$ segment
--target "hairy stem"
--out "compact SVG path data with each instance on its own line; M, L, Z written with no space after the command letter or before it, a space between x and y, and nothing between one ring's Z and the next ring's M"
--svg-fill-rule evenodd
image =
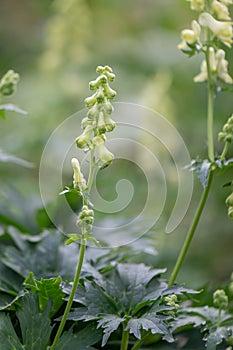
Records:
M127 350L128 348L129 335L129 331L123 329L122 336L121 346L120 350ZM124 324L123 327L125 326Z
M82 267L85 253L86 245L86 239L82 238L80 245L80 249L78 262L74 279L70 295L61 321L55 337L52 345L49 350L55 350L63 330L69 313L73 302L74 297L79 281Z
M175 281L181 267L186 255L189 248L195 232L199 222L202 213L206 203L211 186L213 178L213 171L210 171L208 179L207 184L203 192L197 209L191 226L188 232L182 248L178 257L175 265L170 277L169 282L168 281L169 286L173 285Z
M208 156L211 161L214 161L214 146L213 127L214 107L214 86L213 82L211 66L210 61L209 46L207 46L205 54L207 68L208 78L208 95L207 116L207 131L208 151ZM208 28L207 31L207 40L209 40L210 32Z

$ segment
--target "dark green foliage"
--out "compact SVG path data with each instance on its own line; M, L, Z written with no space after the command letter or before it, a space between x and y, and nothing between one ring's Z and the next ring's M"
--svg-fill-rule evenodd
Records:
M76 308L69 314L68 319L75 321L80 320L88 321L97 320L97 327L105 329L102 341L102 345L106 344L111 334L118 329L121 324L131 334L139 340L143 334L147 332L154 334L160 334L167 341L172 342L173 338L170 329L170 323L172 319L171 312L174 309L164 301L164 297L171 294L194 293L194 291L186 289L181 286L176 286L168 287L167 283L159 279L160 275L166 271L165 269L153 269L143 264L119 264L106 273L100 278L92 280L86 280L83 287L79 287L75 295L74 301L82 305ZM65 293L69 294L71 286L62 286Z

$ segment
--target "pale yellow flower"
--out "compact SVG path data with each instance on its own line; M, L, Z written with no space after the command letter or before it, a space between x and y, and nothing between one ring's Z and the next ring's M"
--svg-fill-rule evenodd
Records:
M216 66L218 76L221 80L228 84L232 84L233 82L233 80L231 76L229 75L228 70L228 62L225 58L225 54L224 50L221 49L217 51L216 56L217 68Z
M212 7L212 8L216 14L217 18L221 20L230 20L229 10L228 9L226 5L216 0L214 0L211 5Z
M225 22L219 21L214 18L208 13L202 13L199 17L199 23L203 26L207 27L212 31L214 35L220 39L226 46L231 47L233 40L232 41L233 33L232 26L232 22Z
M205 0L190 0L191 4L191 9L194 10L198 11L202 11L204 10Z
M192 29L186 29L182 30L181 35L182 41L178 46L179 49L184 49L188 48L187 45L188 44L193 44L199 41L200 34L201 30L200 26L197 21L193 20L191 24Z
M74 158L72 158L71 162L74 173L73 176L73 182L74 188L82 190L85 190L87 186L86 183L86 181L81 171L78 159Z
M206 60L203 60L201 64L201 71L198 75L193 78L194 82L203 82L207 81L208 77L207 68Z

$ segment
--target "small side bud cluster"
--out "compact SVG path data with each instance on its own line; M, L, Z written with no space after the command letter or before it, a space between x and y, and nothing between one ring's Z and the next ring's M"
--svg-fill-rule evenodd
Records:
M82 210L78 216L77 225L82 228L86 231L88 231L92 229L92 226L94 222L94 213L92 209L89 209L87 205L84 205L82 208Z
M233 192L227 197L225 202L228 207L228 216L232 221L233 219Z
M218 138L220 142L226 142L231 143L233 140L233 114L224 125L222 131L218 133Z
M2 78L0 81L0 94L2 94L4 96L9 96L13 94L15 92L17 84L19 80L19 74L14 72L13 70L9 70Z
M224 290L220 289L219 289L215 291L213 295L213 302L214 306L222 310L226 309L228 306L228 298Z
M173 308L173 310L169 311L168 310L168 314L169 314L174 317L180 307L178 303L177 304L177 300L178 300L176 295L174 294L167 296L164 298L165 303L169 306Z
M95 91L92 96L85 99L86 106L89 110L86 117L83 120L81 125L84 130L83 132L76 140L77 147L82 148L92 149L92 147L96 147L97 151L97 159L105 166L109 164L112 161L114 157L112 153L108 151L105 145L107 139L105 133L110 132L115 128L115 122L109 117L113 111L113 107L111 103L117 93L109 86L109 82L113 82L116 77L109 66L98 66L96 70L99 75L96 79L90 82L89 87L91 91Z

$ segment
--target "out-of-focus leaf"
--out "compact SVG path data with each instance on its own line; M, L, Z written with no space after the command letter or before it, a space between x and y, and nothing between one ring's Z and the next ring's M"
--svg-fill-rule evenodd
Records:
M33 168L34 166L34 164L32 163L15 156L7 153L3 151L0 148L0 162L12 163L28 168Z
M0 111L8 111L13 112L11 111L21 114L25 115L28 113L25 111L13 104L3 104L5 105L0 105Z

